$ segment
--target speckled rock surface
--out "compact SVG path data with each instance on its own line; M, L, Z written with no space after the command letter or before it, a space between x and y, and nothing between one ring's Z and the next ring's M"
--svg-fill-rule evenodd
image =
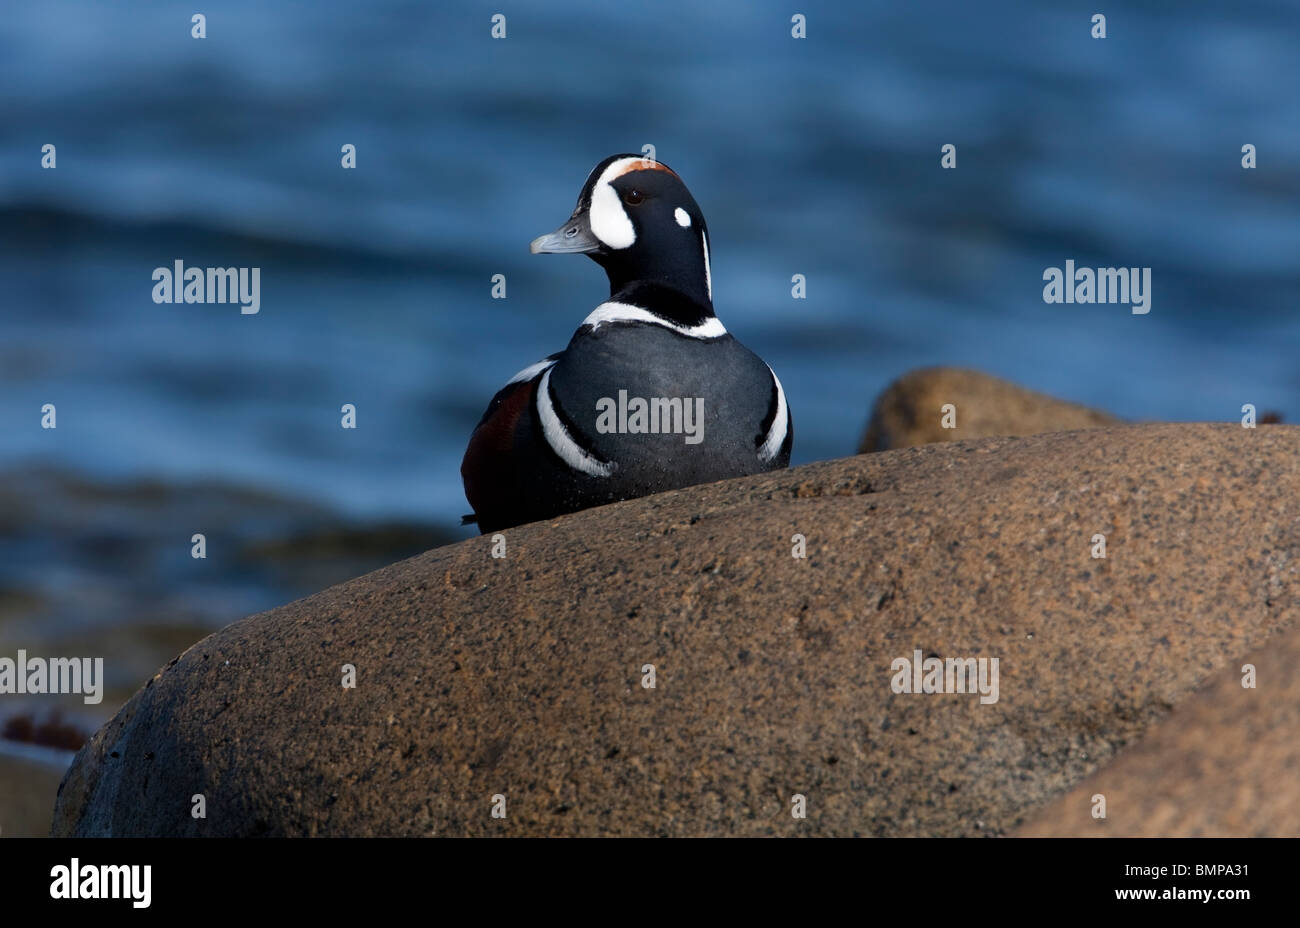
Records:
M661 494L508 531L506 558L493 560L491 536L440 548L275 610L237 622L193 647L155 676L82 751L61 787L54 834L283 835L983 835L1006 834L1134 741L1206 678L1300 618L1300 429L1285 426L1157 425L930 445ZM998 657L1000 699L990 706L967 694L895 695L890 662L916 650L941 657ZM1107 559L1090 557L1094 533L1107 534ZM341 687L343 664L357 666L357 688ZM206 820L189 815L194 794L206 796ZM791 817L793 795L807 797L807 819ZM794 534L806 535L807 559L791 557ZM495 795L505 796L506 818L491 817ZM655 688L641 686L646 664L655 665Z
M878 396L868 426L858 446L858 453L892 450L931 443L1005 436L1023 436L1120 424L1112 415L1026 389L1010 382L976 371L947 367L935 367L911 371L896 380ZM942 427L944 405L955 405L955 429Z
M1023 836L1206 837L1259 836L1300 837L1300 671L1300 631L1291 630L1213 677L1212 682L1180 705L1136 745L1123 751L1117 759L1037 815L1017 833ZM1106 818L1093 819L1091 797L1100 793L1106 799ZM1242 667L1249 663L1256 669L1255 688L1244 688Z

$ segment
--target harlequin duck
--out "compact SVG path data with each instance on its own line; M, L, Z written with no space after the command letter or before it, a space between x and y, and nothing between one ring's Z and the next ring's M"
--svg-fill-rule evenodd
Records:
M564 350L521 370L495 395L472 435L461 468L466 493L481 531L485 533L619 500L788 466L793 436L792 417L781 385L771 368L727 331L713 311L707 228L700 209L678 175L661 162L623 153L602 160L588 175L571 218L556 231L531 242L532 253L585 253L606 270L611 296L589 313Z

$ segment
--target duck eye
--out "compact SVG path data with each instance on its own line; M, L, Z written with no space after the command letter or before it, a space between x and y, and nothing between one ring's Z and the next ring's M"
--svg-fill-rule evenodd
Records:
M645 198L644 194L640 191L636 189L630 189L622 193L622 198L624 202L630 205L639 205Z

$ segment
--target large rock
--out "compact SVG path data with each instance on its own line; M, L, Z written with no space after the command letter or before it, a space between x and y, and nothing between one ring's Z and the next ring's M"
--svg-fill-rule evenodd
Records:
M58 835L495 835L1004 834L1132 743L1204 679L1297 621L1300 605L1300 428L1161 424L946 444L824 463L643 498L508 531L506 559L491 558L491 536L440 548L226 628L190 649L156 675L83 749L62 785L53 830ZM999 657L1000 700L985 706L973 695L902 695L891 692L891 662L918 649L942 657ZM344 664L357 666L357 689L340 686ZM791 557L795 533L807 536L807 559ZM807 819L790 815L795 793L807 797ZM1106 534L1107 558L1090 557L1096 533ZM206 819L190 817L195 794L206 797ZM497 794L506 796L507 818L490 816ZM641 686L646 664L656 667L656 687Z
M914 370L893 381L877 398L868 427L859 444L858 453L876 452L941 442L1003 436L1022 436L1119 424L1119 419L1106 413L1061 400L973 370L945 367ZM951 404L955 409L955 428L943 428L944 406Z
M1213 677L1212 683L1181 704L1135 746L1034 817L1019 833L1023 836L1210 837L1251 836L1300 837L1300 655L1300 630L1293 630ZM1107 817L1093 819L1093 795L1105 796ZM1255 668L1255 687L1242 687L1247 663Z

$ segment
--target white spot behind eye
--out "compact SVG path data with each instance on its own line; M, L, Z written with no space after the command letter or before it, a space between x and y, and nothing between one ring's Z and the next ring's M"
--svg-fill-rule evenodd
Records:
M690 226L691 222L690 216L682 208L678 207L675 211L674 215L677 222L681 227L686 228Z

